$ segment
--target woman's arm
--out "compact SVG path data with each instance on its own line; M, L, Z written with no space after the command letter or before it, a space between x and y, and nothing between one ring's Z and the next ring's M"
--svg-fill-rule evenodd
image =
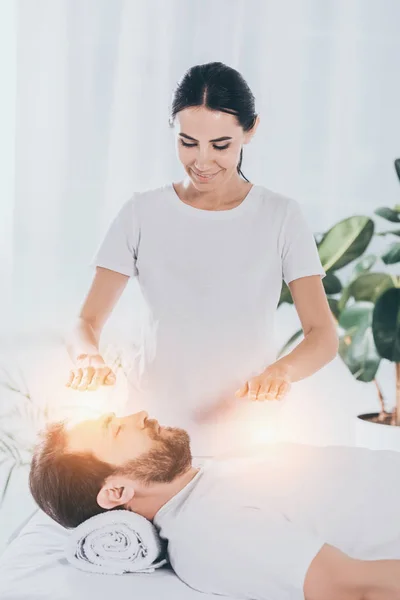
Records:
M66 341L68 353L73 363L79 355L86 354L98 354L100 336L104 326L127 284L130 277L101 267L97 267L92 283L81 310L76 323Z
M300 319L305 339L289 354L278 360L275 364L288 369L291 381L296 382L313 374L332 360L336 356L338 349L338 336L335 323L327 299L320 275L300 278L289 283L289 287Z
M304 340L290 353L268 366L261 374L254 377L235 393L238 398L246 395L253 400L280 400L285 397L290 389L292 383L310 376L327 364L336 356L338 349L338 336L322 282L319 275L298 278L290 282L289 286L301 323L304 334Z
M99 353L99 343L102 330L106 322L127 284L129 276L97 266L95 276L76 322L66 340L67 351L74 365L74 369L70 372L70 376L67 385L74 389L79 389L80 391L97 389L100 384L114 384L115 376L105 364L104 360Z

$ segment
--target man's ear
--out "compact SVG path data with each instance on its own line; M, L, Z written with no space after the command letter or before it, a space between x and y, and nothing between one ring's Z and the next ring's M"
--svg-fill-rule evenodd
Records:
M112 509L126 504L131 501L135 494L134 483L129 480L124 478L111 477L106 480L97 496L97 502L99 506L105 509Z
M245 133L244 142L245 145L249 143L251 141L255 134L259 125L260 121L260 117L258 114L257 116L253 126L251 130Z

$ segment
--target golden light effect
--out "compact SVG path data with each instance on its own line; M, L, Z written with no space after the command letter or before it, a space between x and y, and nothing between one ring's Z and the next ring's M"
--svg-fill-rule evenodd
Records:
M277 431L270 427L265 424L262 428L262 426L257 427L252 433L251 438L253 444L258 445L258 444L273 443L278 441L278 436Z
M117 414L121 413L126 405L127 399L126 390L116 385L117 386L102 387L94 391L80 391L71 389L67 387L61 389L61 386L57 386L50 395L49 409L50 407L50 420L65 420L72 426L87 420L98 419L102 414L113 412Z

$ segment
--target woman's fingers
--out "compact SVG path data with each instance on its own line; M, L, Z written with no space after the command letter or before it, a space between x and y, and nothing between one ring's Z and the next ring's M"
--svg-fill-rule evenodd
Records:
M83 374L83 369L79 368L78 368L73 371L74 375L74 377L70 386L73 389L77 389L79 385L81 382Z
M247 381L244 385L235 392L235 396L238 397L244 397L248 392L248 385Z
M101 386L104 382L104 376L101 371L101 369L96 369L95 373L90 384L88 385L87 390L89 391L93 391L97 390L99 386Z
M260 382L258 378L255 378L251 379L248 385L248 396L250 400L257 400L259 389L260 391Z
M291 381L289 372L281 367L274 365L270 365L263 373L248 380L246 384L235 393L236 397L241 397L248 396L249 399L255 401L281 400L289 391L291 387Z
M105 379L104 384L107 385L114 385L116 381L116 377L114 373L110 370L109 371L109 372Z
M83 368L83 373L80 384L79 384L77 389L81 391L86 390L91 383L96 371L95 367L90 366Z
M97 368L91 382L87 387L88 391L93 391L98 389L102 385L113 385L115 382L115 376L109 367L103 367L98 369Z
M289 382L283 382L280 387L278 391L277 398L277 400L281 400L284 396L286 396L289 391L290 391L291 385Z
M264 388L258 395L258 400L281 400L288 392L290 388L290 383L280 380L275 381L271 381L269 385L267 384Z
M116 376L110 368L106 366L96 368L91 366L83 368L77 368L71 371L66 386L79 391L95 391L102 385L114 385L116 381Z
M254 377L256 378L251 379L245 383L242 387L235 392L235 396L240 398L246 396L253 401L258 399L257 397L260 387L260 381L258 377Z
M277 395L280 388L281 382L280 380L276 380L274 381L270 381L268 386L267 384L265 390L265 395L267 400L273 400L277 399Z
M74 379L75 375L74 371L72 370L71 369L69 376L69 378L66 384L67 387L70 387Z

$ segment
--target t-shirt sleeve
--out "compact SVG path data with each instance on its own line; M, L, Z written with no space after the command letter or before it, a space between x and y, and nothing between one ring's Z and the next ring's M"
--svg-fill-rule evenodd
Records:
M268 600L304 600L304 582L311 563L326 542L310 530L290 521L282 514L271 509L249 506L221 511L219 519L214 515L203 519L200 513L194 528L192 523L185 526L178 537L182 542L169 545L169 555L172 567L180 578L190 586L203 592L251 599Z
M90 264L93 267L99 266L132 277L138 274L136 266L138 239L138 225L134 210L134 198L132 198L124 204L112 222L103 240L97 250Z
M314 237L308 224L305 219L299 204L297 201L291 199L287 206L287 211L282 230L280 243L282 266L282 277L286 284L296 279L307 276L316 275L324 277L326 273L323 268L320 260L316 243Z

